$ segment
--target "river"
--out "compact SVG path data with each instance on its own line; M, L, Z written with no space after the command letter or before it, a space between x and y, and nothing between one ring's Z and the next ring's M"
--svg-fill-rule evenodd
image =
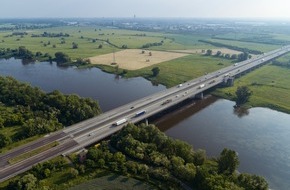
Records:
M289 146L290 142L290 115L264 108L253 108L249 110L245 110L235 111L233 107L234 103L231 101L209 97L204 100L189 104L178 110L163 117L156 121L157 125L169 136L183 140L193 145L195 149L201 148L206 150L208 156L218 156L222 149L225 147L236 150L239 153L240 163L239 171L261 175L265 177L270 185L271 189L284 190L290 189L290 150ZM105 73L96 68L86 69L79 70L71 67L67 68L62 68L46 62L31 64L23 64L20 60L10 59L8 60L0 60L0 75L11 76L21 81L30 82L33 86L37 86L45 91L49 92L55 89L59 90L64 93L75 93L84 97L89 97L98 100L103 111L106 111L129 102L165 89L163 85L154 86L148 81L140 77L131 79L116 78L115 75Z
M72 67L58 67L56 63L42 62L25 64L20 61L22 60L9 59L7 60L0 60L0 75L8 76L12 76L18 80L26 82L38 87L47 92L50 92L56 89L66 94L70 94L74 93L82 97L89 97L99 101L100 106L103 112L107 111L130 102L166 89L166 87L162 85L154 86L147 80L141 77L130 79L126 79L114 76L116 75L106 73L97 68L79 69Z
M289 146L290 142L290 115L269 109L265 108L254 108L247 110L236 111L234 108L235 103L231 101L209 97L205 100L190 104L183 108L167 115L155 122L167 135L177 139L181 139L193 145L194 149L202 149L206 150L208 156L218 156L224 147L229 148L238 152L240 163L239 171L242 172L260 175L265 177L269 183L271 189L284 190L290 190L290 150Z

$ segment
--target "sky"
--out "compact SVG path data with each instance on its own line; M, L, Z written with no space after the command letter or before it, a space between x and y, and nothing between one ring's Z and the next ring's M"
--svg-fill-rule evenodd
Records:
M182 18L285 18L290 18L290 1L286 0L0 0L0 18L40 18L47 17L51 18L78 17L90 18L115 17L133 17L135 14L137 18L154 18L152 17L161 18L167 17Z

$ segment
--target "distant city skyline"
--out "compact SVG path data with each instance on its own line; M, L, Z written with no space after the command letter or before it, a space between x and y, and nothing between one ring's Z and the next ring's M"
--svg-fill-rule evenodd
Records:
M290 18L290 13L289 8L290 2L283 0L145 0L141 1L137 0L65 0L1 0L0 13L0 18L48 18L80 17L84 18L99 17L134 17L135 14L137 18L146 18L150 17L163 18L169 17L170 18L270 18L283 19Z

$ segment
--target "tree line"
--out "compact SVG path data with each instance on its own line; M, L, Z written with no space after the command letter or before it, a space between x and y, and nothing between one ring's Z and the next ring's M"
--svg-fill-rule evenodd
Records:
M237 58L237 61L242 62L240 61L244 61L251 58L252 57L248 52L244 52L239 54L231 54L233 55L228 54L224 54L220 51L217 51L215 55L213 55L213 51L210 49L206 50L202 50L202 54L203 52L205 56L210 56L212 55L216 57L222 57L228 59L236 60Z
M272 63L274 65L287 68L290 68L290 60L287 62L288 61L284 62L276 60L273 60Z
M64 95L58 91L54 91L49 93L45 93L38 88L30 86L29 84L19 82L11 77L0 77L0 127L3 128L20 126L20 130L12 136L7 136L0 134L0 148L4 147L14 142L30 137L41 134L44 134L58 130L66 126L73 124L100 114L100 108L97 102L89 98L81 98L76 95Z
M38 52L34 53L29 50L24 46L19 47L15 49L6 48L0 48L0 58L3 58L8 59L12 57L32 62L36 60L49 61L51 62L54 61L59 65L61 66L68 65L74 65L78 66L83 65L87 65L91 63L89 59L85 59L79 58L74 61L66 54L62 52L57 52L56 51L54 59L50 54L47 53L43 54L42 52ZM72 46L73 49L78 48L78 45L75 43L73 43Z
M242 52L247 52L251 54L256 54L256 55L264 53L262 51L249 49L247 48L243 48L231 45L223 44L222 43L214 42L206 40L199 40L199 42L201 42L213 45L214 46L220 47L224 47L234 50Z
M31 37L51 37L49 38L58 37L69 37L70 35L69 34L60 32L61 33L55 33L43 32L43 34L32 34Z
M162 46L164 42L162 41L160 42L149 43L142 45L141 49L142 47L142 49L149 48L155 46Z
M248 42L257 43L265 44L278 45L285 45L289 43L289 41L281 40L272 38L268 36L259 36L261 37L256 36L254 37L244 38L238 39L228 38L216 37L212 37L212 39L216 39L232 41Z

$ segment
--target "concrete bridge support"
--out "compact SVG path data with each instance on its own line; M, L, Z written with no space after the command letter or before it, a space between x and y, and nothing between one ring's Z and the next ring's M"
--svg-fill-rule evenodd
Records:
M233 86L234 84L234 77L227 77L229 78L224 78L222 85L223 83L223 86Z
M203 92L200 93L195 95L195 97L202 100L204 97Z
M229 86L233 86L234 84L234 78L232 77L228 79L227 82L228 87Z

